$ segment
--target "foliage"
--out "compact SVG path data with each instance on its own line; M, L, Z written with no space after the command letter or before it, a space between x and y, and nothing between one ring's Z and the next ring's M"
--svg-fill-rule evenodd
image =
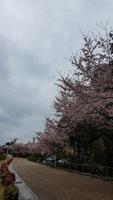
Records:
M8 168L8 165L6 165L10 163L12 159L9 159L6 163L6 161L1 164L1 172L2 184L5 186L9 186L9 185L14 183L15 179L15 174L10 172Z
M1 179L0 181L0 200L4 200L4 189L1 183Z
M68 75L66 77L62 76L58 79L59 96L57 96L54 105L57 115L60 119L61 127L65 134L69 135L69 138L71 138L70 143L73 149L75 157L75 162L100 162L113 167L113 161L112 157L113 153L113 124L112 126L113 118L113 63L112 52L111 50L113 42L112 43L113 36L112 32L108 32L106 27L103 27L105 32L105 38L100 34L96 36L92 35L83 35L84 43L78 56L73 54L70 60L73 66L73 72L72 76ZM97 142L100 147L98 154L96 150ZM102 155L104 159L99 159ZM92 154L94 158L92 160Z
M5 200L17 200L18 198L18 190L14 185L10 185L6 187L5 186L4 195Z
M42 162L45 157L40 154L35 154L32 152L33 153L28 156L27 157L28 160L35 162Z
M0 158L1 162L2 160L6 160L4 159L6 158L4 154L0 154Z
M3 162L1 165L1 173L2 183L5 188L4 191L4 196L5 200L17 200L18 198L18 190L14 185L15 178L15 174L9 171L8 166L12 161L12 157L11 159L7 159L9 160Z

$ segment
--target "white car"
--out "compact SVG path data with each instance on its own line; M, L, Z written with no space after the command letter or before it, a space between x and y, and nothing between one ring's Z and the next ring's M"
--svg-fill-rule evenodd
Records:
M60 159L59 161L58 159L58 163L66 163L66 159Z

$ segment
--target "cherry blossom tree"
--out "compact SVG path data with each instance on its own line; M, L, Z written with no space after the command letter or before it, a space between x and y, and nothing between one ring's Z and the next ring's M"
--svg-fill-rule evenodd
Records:
M113 69L112 52L113 54L112 46L112 42L113 36L112 31L108 32L106 27L103 27L105 32L105 36L100 35L96 36L92 35L83 35L84 43L80 51L80 53L75 55L73 54L71 58L71 62L73 66L73 75L68 74L66 77L62 76L58 79L59 94L56 98L54 105L57 115L60 119L62 128L62 130L72 136L77 136L77 137L73 137L73 141L75 138L75 144L78 137L78 143L79 155L80 153L80 148L84 146L82 141L83 137L79 142L80 134L87 133L85 137L90 136L90 146L92 146L92 143L100 137L103 139L106 146L107 152L108 157L111 158L110 152L112 148L112 144L111 140L113 139L112 129L113 131ZM88 139L84 140L85 144L88 143ZM94 131L91 136L90 131ZM106 162L110 164L110 160Z
M58 125L57 121L49 119L48 117L46 120L44 132L40 137L38 142L38 146L40 150L41 153L44 154L48 155L55 154L56 154L56 149L57 147L62 148L63 146L64 139L64 135L61 133L59 128Z
M106 162L106 165L113 166L113 101L113 35L112 30L108 30L106 26L102 25L104 33L96 35L92 34L84 35L83 33L83 44L81 48L79 53L75 54L72 53L72 57L70 59L72 65L73 71L65 76L61 74L57 82L57 86L59 91L55 99L54 104L54 108L56 113L53 119L46 118L45 129L41 134L37 134L37 142L31 145L28 149L29 152L34 153L38 153L45 156L50 155L57 155L57 160L58 158L59 150L65 151L65 141L67 141L70 146L73 150L73 159L74 161L78 160L80 162L89 162L93 153L96 160L96 148L100 143L100 146L105 148L104 150Z

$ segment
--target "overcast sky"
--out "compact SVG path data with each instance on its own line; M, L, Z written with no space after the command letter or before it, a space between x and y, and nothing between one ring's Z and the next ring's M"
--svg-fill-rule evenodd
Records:
M58 76L58 72L68 71L70 67L68 60L70 53L70 48L75 51L80 48L81 42L81 38L80 29L85 33L89 31L97 31L96 23L101 21L105 22L108 18L113 26L113 0L36 0L0 0L0 144L8 141L12 138L17 137L18 141L22 141L26 142L33 137L35 131L42 131L44 126L44 120L46 116L52 117L52 112L50 107L56 93L56 88L54 84Z

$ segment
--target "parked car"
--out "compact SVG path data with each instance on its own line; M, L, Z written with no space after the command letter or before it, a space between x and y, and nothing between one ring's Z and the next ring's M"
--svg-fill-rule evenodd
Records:
M54 156L51 156L47 157L44 161L43 159L43 164L54 164L56 159L56 156L52 155Z
M59 164L66 163L66 159L62 159L58 160L58 162Z

